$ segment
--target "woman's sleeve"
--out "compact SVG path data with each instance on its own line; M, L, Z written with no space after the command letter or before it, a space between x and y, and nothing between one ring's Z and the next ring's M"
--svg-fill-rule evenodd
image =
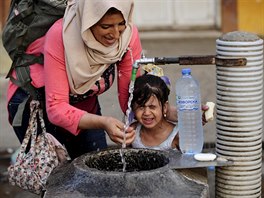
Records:
M46 37L44 49L44 75L46 98L46 108L48 117L50 122L65 129L75 135L79 133L78 125L81 118L85 112L70 105L69 102L69 85L66 70L64 54L64 50L62 36L62 25L61 21L57 21L46 34Z
M129 45L129 49L124 56L124 57L120 62L117 67L118 74L117 78L118 82L118 94L120 106L123 112L125 113L127 106L129 94L129 85L131 76L132 68L134 61L141 58L141 54L142 50L140 39L137 27L135 25L133 28L133 32L131 40ZM140 70L138 70L137 76L141 75L140 74Z

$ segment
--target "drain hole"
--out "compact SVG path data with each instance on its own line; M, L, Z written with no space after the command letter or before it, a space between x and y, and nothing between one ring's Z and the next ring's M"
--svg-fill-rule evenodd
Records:
M158 168L162 167L169 163L169 159L160 151L151 150L143 149L124 149L124 156L126 164L126 172L140 171L157 169ZM86 158L85 163L89 168L94 168L99 170L108 171L113 171L122 172L123 170L123 165L121 160L120 149L117 149L113 150L108 150L102 151L92 154Z

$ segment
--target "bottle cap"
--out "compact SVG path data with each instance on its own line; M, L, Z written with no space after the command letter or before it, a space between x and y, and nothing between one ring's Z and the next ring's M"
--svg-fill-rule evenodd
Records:
M182 75L184 75L189 74L190 76L191 72L191 69L189 68L183 68L182 71Z

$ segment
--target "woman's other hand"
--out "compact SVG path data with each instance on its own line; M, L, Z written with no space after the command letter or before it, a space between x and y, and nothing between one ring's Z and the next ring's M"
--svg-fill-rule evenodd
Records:
M178 122L177 110L176 106L169 106L169 109L167 115L167 119L174 122ZM202 104L201 106L203 114L202 115L202 121L204 126L208 121L207 121L205 116L205 112L209 110L209 106L205 104Z
M205 113L209 108L207 105L202 104L202 122L204 126L208 121L206 120Z

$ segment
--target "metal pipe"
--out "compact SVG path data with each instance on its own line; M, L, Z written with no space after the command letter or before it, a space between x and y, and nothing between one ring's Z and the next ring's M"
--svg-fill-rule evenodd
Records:
M162 57L146 58L144 57L135 61L133 65L133 69L138 69L140 64L148 64L150 63L158 65L170 64L189 65L213 65L218 64L216 65L235 66L245 66L246 64L246 59L242 58L225 58L217 57L214 55L208 55L206 56L190 56L170 57Z

